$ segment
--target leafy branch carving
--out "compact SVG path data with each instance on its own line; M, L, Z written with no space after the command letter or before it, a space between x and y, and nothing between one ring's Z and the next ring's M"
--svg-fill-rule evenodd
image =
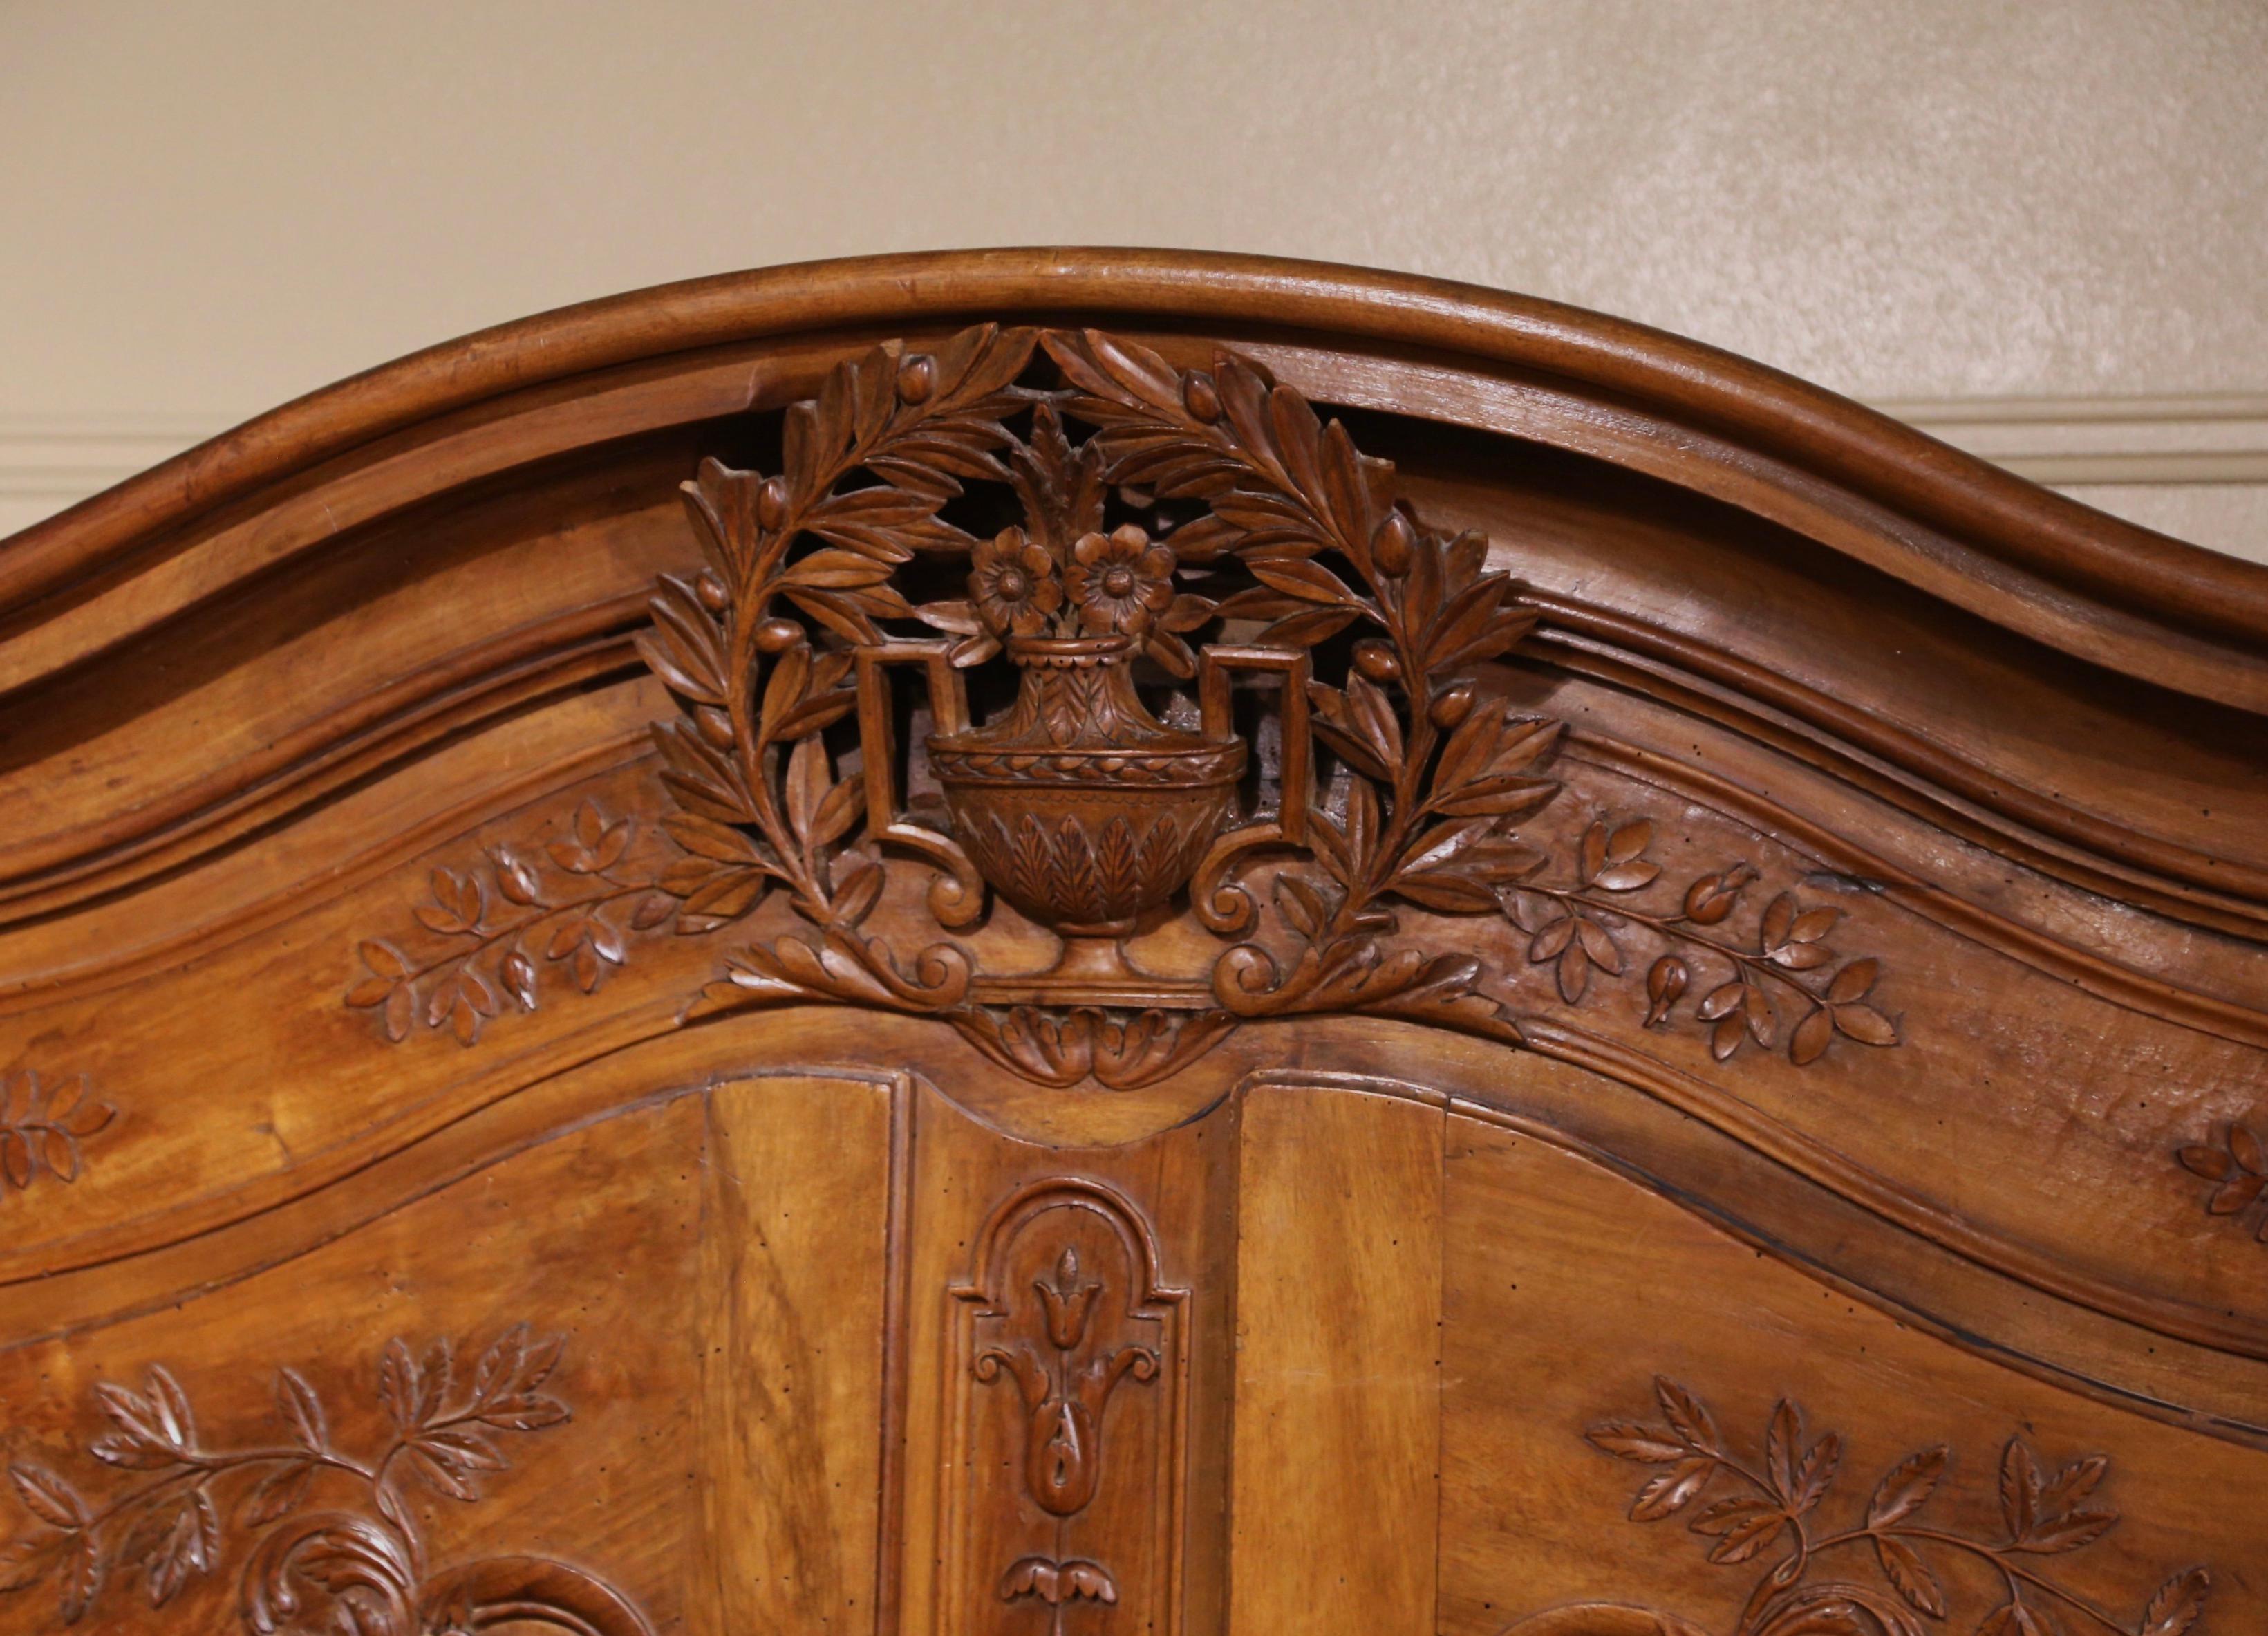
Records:
M1652 821L1601 816L1588 825L1573 851L1572 879L1562 886L1530 880L1505 895L1506 917L1527 937L1529 962L1551 967L1559 997L1571 1006L1583 1001L1594 974L1619 979L1631 970L1623 939L1628 926L1640 927L1676 949L1655 958L1646 972L1645 1026L1665 1026L1694 982L1696 955L1721 963L1721 978L1699 993L1690 1015L1707 1026L1712 1055L1723 1062L1748 1043L1771 1050L1781 1037L1775 991L1803 1009L1786 1037L1788 1058L1799 1067L1815 1062L1838 1036L1878 1048L1898 1044L1897 1027L1870 999L1881 963L1868 956L1842 962L1824 940L1843 919L1843 910L1825 906L1806 907L1791 891L1775 894L1761 910L1752 937L1737 941L1729 934L1733 917L1760 873L1744 861L1696 877L1684 887L1675 909L1646 908L1638 895L1659 883L1662 866L1647 855L1655 837Z
M2193 1144L2177 1150L2178 1162L2192 1174L2215 1184L2205 1201L2206 1212L2216 1218L2253 1214L2255 1237L2268 1244L2268 1209L2257 1209L2268 1190L2268 1151L2250 1127L2233 1120L2222 1131L2219 1143Z
M903 969L885 943L858 932L885 885L879 845L850 844L850 830L869 819L865 781L837 775L823 733L857 706L850 644L877 648L888 639L876 621L918 616L891 581L895 569L923 551L968 551L976 542L938 513L969 476L1012 481L997 451L1012 440L1000 417L1028 404L1013 385L1032 356L1031 332L987 326L956 335L935 354L902 357L883 348L836 366L816 398L786 411L782 470L770 477L706 461L685 496L708 566L692 583L665 577L652 604L655 628L639 642L647 663L683 703L686 717L655 727L666 785L679 807L664 826L693 860L666 883L689 912L713 925L743 917L776 890L816 930L746 949L705 997L711 1007L821 997L921 1013L958 1007L968 991L968 959L952 944L932 945ZM941 880L932 903L946 924L965 924L981 904L981 887L964 866ZM959 644L958 663L980 661L990 640L978 632ZM782 608L800 613L834 640L815 648L809 628ZM845 486L861 470L879 482Z
M413 907L413 917L432 940L431 953L420 957L394 940L366 939L357 947L363 971L345 994L348 1006L375 1013L388 1040L399 1043L418 1027L449 1028L462 1044L471 1045L509 1002L526 1013L539 1008L548 968L587 993L595 991L608 969L627 963L630 937L676 920L681 932L706 930L700 915L686 913L673 890L688 872L683 859L656 873L634 868L628 859L638 829L631 818L609 819L594 801L579 802L563 829L538 846L498 844L470 867L433 869L428 900Z
M26 1190L43 1175L66 1185L77 1180L83 1166L83 1143L111 1125L115 1109L86 1095L85 1077L77 1075L49 1088L31 1069L0 1076L0 1193Z
M166 1608L189 1584L222 1568L232 1525L261 1534L243 1568L239 1606L244 1628L257 1636L317 1627L366 1636L426 1636L477 1626L475 1610L492 1601L518 1600L586 1622L565 1626L608 1636L645 1636L648 1625L615 1592L576 1570L524 1559L496 1559L434 1573L409 1497L416 1487L468 1504L481 1499L483 1481L510 1464L498 1439L558 1426L571 1418L566 1404L545 1390L564 1342L519 1325L503 1333L464 1371L450 1340L437 1340L419 1353L397 1338L383 1350L376 1394L390 1430L378 1451L359 1456L339 1443L320 1395L298 1370L280 1368L274 1383L277 1438L225 1448L206 1441L186 1392L168 1370L152 1366L142 1390L103 1382L93 1391L110 1426L89 1445L93 1458L131 1478L107 1495L91 1494L49 1466L22 1459L8 1467L11 1487L34 1524L0 1550L0 1593L21 1591L53 1576L62 1624L78 1625L107 1588L135 1574L152 1608Z
M1941 1568L1946 1560L1967 1557L1997 1575L2002 1597L1975 1627L1978 1636L2057 1636L2065 1619L2122 1636L2181 1636L2198 1620L2211 1583L2205 1568L2174 1573L2153 1594L2138 1620L2128 1620L2055 1581L2039 1564L2091 1544L2117 1522L2117 1513L2089 1501L2110 1470L2106 1457L2090 1455L2049 1471L2020 1436L2003 1448L1997 1485L2002 1529L1998 1537L1921 1517L1952 1467L1952 1452L1942 1445L1911 1454L1881 1476L1854 1525L1829 1529L1818 1515L1843 1469L1844 1441L1833 1431L1811 1441L1800 1406L1781 1398L1768 1420L1760 1462L1730 1448L1708 1406L1684 1387L1658 1375L1653 1383L1660 1422L1610 1421L1588 1427L1586 1440L1616 1458L1660 1469L1638 1489L1628 1514L1647 1523L1690 1513L1689 1529L1707 1540L1710 1563L1739 1566L1781 1546L1786 1551L1757 1582L1737 1619L1736 1636L1925 1636L1918 1614L1942 1623L1955 1617ZM1860 1581L1821 1576L1824 1563L1859 1553L1870 1556L1889 1589Z

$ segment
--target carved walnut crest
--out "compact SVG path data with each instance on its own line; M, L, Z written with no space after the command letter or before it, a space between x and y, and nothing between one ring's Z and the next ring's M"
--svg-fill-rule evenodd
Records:
M1690 1514L1689 1529L1708 1542L1707 1560L1727 1566L1749 1562L1778 1547L1786 1552L1756 1582L1734 1625L1736 1636L1926 1636L1918 1615L1940 1623L1956 1618L1941 1564L1963 1558L1985 1566L1999 1581L1999 1598L1972 1626L1967 1613L1958 1622L1983 1636L2052 1636L2069 1622L2121 1636L2182 1636L2199 1618L2211 1582L2199 1566L2172 1574L2151 1596L2139 1619L2124 1619L2044 1572L2043 1559L2081 1550L2115 1526L2118 1514L2091 1500L2110 1470L2102 1455L2046 1469L2021 1436L2003 1447L1998 1478L1999 1537L1921 1514L1953 1467L1952 1451L1938 1446L1907 1455L1880 1478L1858 1520L1842 1529L1823 1525L1819 1514L1843 1469L1844 1441L1834 1432L1809 1440L1800 1405L1782 1398L1771 1413L1759 1461L1733 1448L1705 1404L1675 1381L1654 1379L1660 1422L1609 1421L1587 1428L1587 1441L1617 1458L1659 1469L1638 1491L1628 1514L1640 1523ZM1836 1573L1853 1557L1871 1557L1887 1587Z
M1546 966L1565 1004L1631 974L1633 935L1661 945L1646 974L1645 1022L1697 1021L1720 1061L1749 1042L1809 1065L1838 1039L1894 1046L1896 1027L1874 1003L1874 961L1832 962L1823 940L1840 913L1772 894L1748 937L1730 935L1757 871L1737 859L1690 882L1676 907L1652 903L1651 824L1602 817L1576 836L1548 833L1560 725L1513 710L1487 677L1535 623L1479 534L1432 531L1395 495L1395 472L1257 365L1223 350L1201 372L1104 335L981 327L918 355L888 345L843 364L783 418L781 469L769 476L706 461L685 493L706 568L659 582L640 652L683 709L655 731L677 860L601 893L578 983L620 957L622 931L600 910L638 896L632 930L672 918L644 889L669 894L680 933L740 924L777 896L807 925L740 947L695 1012L822 999L939 1018L998 1064L1041 1083L1134 1088L1180 1069L1247 1021L1340 1011L1396 1016L1519 1043L1511 1001L1527 969ZM534 976L552 899L517 900L525 916L482 918L507 882L499 859L492 893L478 871L435 876L435 908L466 947L426 964L372 941L351 1001L380 1012L394 1038L420 1021L471 1039L509 996L533 1009ZM946 937L902 951L863 929L884 897L893 854L928 866L927 908L943 933L976 930L994 894L1063 940L1057 964L1042 972L985 969L978 943ZM1204 969L1141 970L1125 944L1185 890L1189 914L1228 944ZM1494 954L1451 949L1433 916L1507 919ZM1012 701L973 722L969 676L1005 664L1016 673ZM1239 727L1240 700L1271 709L1273 741L1254 798L1255 737ZM918 670L926 731L892 677Z
M107 1495L90 1495L51 1467L20 1459L7 1469L11 1485L35 1526L0 1548L0 1595L55 1580L62 1625L77 1625L119 1580L136 1575L152 1608L166 1607L189 1582L222 1568L232 1526L257 1536L239 1575L238 1614L247 1636L350 1632L358 1636L446 1636L524 1620L594 1636L652 1636L650 1624L614 1588L578 1569L543 1559L488 1558L436 1569L406 1496L414 1485L464 1503L480 1500L484 1478L509 1465L498 1437L554 1427L570 1419L567 1405L545 1391L564 1338L535 1337L524 1323L503 1333L464 1371L446 1338L417 1352L398 1338L384 1349L377 1393L391 1429L379 1451L359 1456L337 1441L321 1396L298 1370L280 1368L275 1383L276 1439L222 1448L205 1441L188 1396L168 1370L152 1366L143 1390L104 1382L94 1393L112 1426L89 1445L93 1458L132 1477Z

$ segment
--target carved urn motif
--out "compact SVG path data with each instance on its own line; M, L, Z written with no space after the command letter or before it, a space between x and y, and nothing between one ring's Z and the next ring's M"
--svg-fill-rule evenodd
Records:
M1160 722L1138 696L1130 670L1137 653L1173 639L1166 628L1176 602L1174 552L1131 523L1101 533L1101 489L1046 416L1020 474L1030 529L1013 526L973 549L968 582L970 618L983 641L998 644L1021 674L1013 705L981 727L932 734L925 746L958 840L995 890L1066 939L1066 964L1116 960L1081 944L1124 937L1141 911L1166 902L1188 881L1232 811L1248 748L1235 734L1195 733Z
M1187 881L1232 809L1248 748L1238 737L1211 738L1160 724L1140 701L1131 682L1132 637L1113 634L1088 637L1007 637L1006 656L1021 669L1020 693L1009 711L976 730L931 737L927 748L958 837L986 879L1017 907L1068 936L1123 936L1141 911L1165 902Z

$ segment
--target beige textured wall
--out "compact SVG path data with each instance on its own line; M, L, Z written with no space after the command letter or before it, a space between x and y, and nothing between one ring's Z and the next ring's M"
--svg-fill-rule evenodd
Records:
M273 402L437 339L566 301L722 269L869 250L1027 242L1157 243L1319 256L1468 278L1607 309L1698 336L1880 402L2143 520L2268 560L2268 4L2262 0L1434 0L1430 4L1122 4L454 0L0 0L0 529Z

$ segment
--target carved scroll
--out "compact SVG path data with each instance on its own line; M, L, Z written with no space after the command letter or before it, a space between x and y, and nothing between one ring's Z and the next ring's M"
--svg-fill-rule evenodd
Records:
M1175 1632L1179 1627L1180 1540L1186 1437L1186 1292L1160 1286L1154 1235L1134 1206L1104 1187L1079 1181L1053 1181L1022 1189L997 1210L978 1240L973 1280L951 1291L955 1448L961 1458L948 1468L943 1605L954 1629L1042 1631L1058 1636L1066 1629ZM1034 1609L1023 1624L1002 1609Z

